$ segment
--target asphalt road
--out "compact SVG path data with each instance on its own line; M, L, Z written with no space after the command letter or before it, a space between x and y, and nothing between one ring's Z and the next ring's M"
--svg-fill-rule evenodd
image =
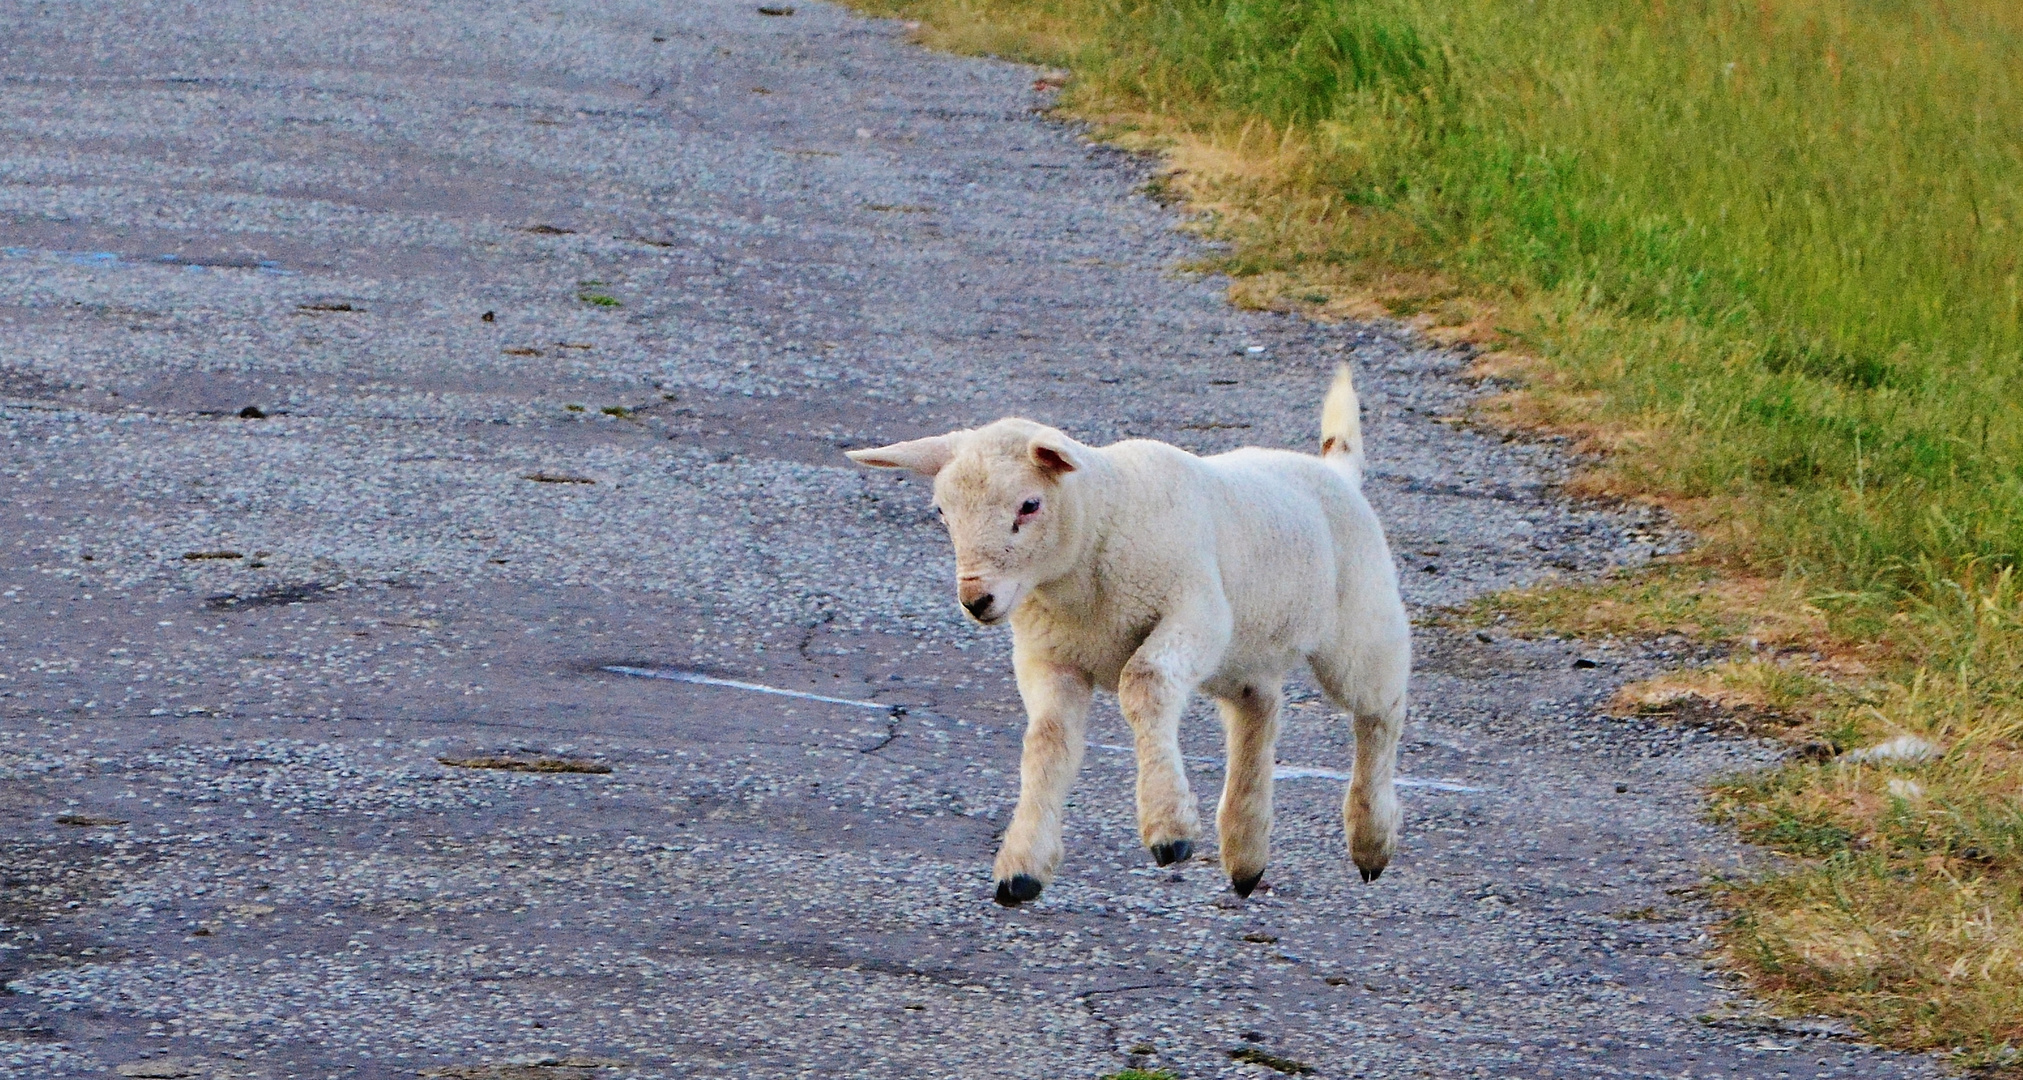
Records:
M1100 1077L1135 1063L1185 1076L1938 1076L1934 1064L1752 1019L1707 966L1702 875L1746 856L1695 811L1706 776L1767 761L1768 749L1688 728L1600 716L1612 688L1667 661L1666 643L1617 649L1425 628L1404 758L1408 823L1392 870L1365 887L1344 858L1337 810L1351 733L1306 687L1287 714L1274 863L1258 896L1236 901L1211 860L1158 871L1135 842L1122 722L1104 705L1069 827L1070 860L1040 903L1009 912L990 903L990 857L1015 795L1018 715L1004 631L968 627L953 602L950 558L919 485L851 469L838 452L1021 412L1096 441L1149 435L1196 449L1312 445L1328 372L1355 363L1369 412L1372 481L1419 612L1494 588L1646 557L1661 534L1649 521L1558 501L1555 451L1468 430L1463 362L1384 332L1230 309L1171 213L1136 193L1148 167L1043 118L1029 69L924 54L890 26L807 1L769 17L750 3L18 2L0 7L0 970L0 1075L215 1078ZM1198 708L1185 735L1198 791L1218 785L1216 723ZM613 666L783 688L837 701L609 671ZM585 773L468 767L484 758L567 760Z

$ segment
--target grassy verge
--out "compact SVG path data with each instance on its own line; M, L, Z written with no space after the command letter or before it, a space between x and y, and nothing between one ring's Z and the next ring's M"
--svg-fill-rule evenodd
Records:
M1035 61L1068 72L1060 106L1123 143L1164 151L1173 168L1156 186L1202 210L1201 227L1228 241L1237 300L1328 314L1387 313L1488 350L1483 367L1524 387L1493 405L1500 422L1578 432L1603 461L1582 483L1590 492L1662 501L1708 540L1694 561L1629 582L1510 598L1510 609L1591 632L1688 632L1737 645L1737 660L1642 702L1690 691L1752 708L1820 756L1910 733L1940 748L1932 760L1875 765L1815 760L1721 786L1714 806L1746 836L1782 854L1772 874L1732 889L1731 955L1782 1008L1841 1012L1896 1046L1961 1048L1963 1064L2007 1061L2023 1041L2023 598L2012 572L2023 547L2023 178L2023 9L2001 0L852 0L861 10L919 20L928 45Z

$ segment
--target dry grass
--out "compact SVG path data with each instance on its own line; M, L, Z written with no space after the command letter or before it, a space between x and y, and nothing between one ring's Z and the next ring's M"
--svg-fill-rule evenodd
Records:
M1529 632L1631 638L1681 635L1704 647L1732 650L1728 659L1625 687L1611 704L1623 714L1674 715L1684 721L1722 720L1745 732L1785 740L1799 752L1782 769L1717 784L1710 812L1779 857L1766 875L1721 883L1717 896L1735 912L1725 935L1730 957L1771 1005L1793 1014L1824 1012L1848 1016L1879 1041L1909 1048L1952 1048L1961 1065L2013 1067L2023 1038L2023 592L2013 571L1993 570L1932 584L1925 600L1881 608L1856 595L1808 596L1802 582L1723 575L1721 566L1681 562L1611 581L1513 592L1483 601L1454 617ZM1876 765L1840 756L1904 734L1928 740L1940 750L1934 760Z
M1772 775L1736 782L1721 789L1716 809L1751 840L1788 856L1789 871L1730 886L1727 898L1739 911L1728 932L1729 949L1772 1003L1794 1011L1827 1011L1848 1015L1878 1037L1906 1047L1961 1047L1961 1064L2013 1063L2023 1029L2023 873L2019 873L2018 760L2014 752L1988 753L1956 745L1935 763L1882 767L1836 762L1793 766Z

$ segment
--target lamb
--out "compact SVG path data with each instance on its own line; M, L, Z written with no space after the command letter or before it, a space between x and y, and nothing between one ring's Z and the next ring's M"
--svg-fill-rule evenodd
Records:
M1356 394L1343 366L1323 402L1321 455L1249 447L1205 458L1154 440L1130 440L1099 448L1083 445L1057 429L1020 418L848 454L856 463L932 477L934 500L956 549L957 600L977 623L1012 625L1016 681L1028 715L1016 809L993 867L997 902L1011 907L1037 898L1063 860L1063 806L1084 754L1086 722L1095 688L1115 693L1133 734L1137 761L1136 802L1141 840L1161 867L1191 858L1202 831L1178 742L1178 719L1197 688L1216 699L1226 733L1228 761L1217 818L1221 864L1237 894L1248 897L1266 872L1276 742L1284 676L1302 660L1330 699L1353 717L1357 754L1343 809L1348 850L1365 883L1377 880L1395 853L1401 815L1393 780L1410 670L1409 626L1385 535L1361 488L1364 458Z

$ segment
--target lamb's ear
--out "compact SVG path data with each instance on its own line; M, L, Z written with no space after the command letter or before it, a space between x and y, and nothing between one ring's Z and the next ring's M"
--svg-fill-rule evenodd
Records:
M926 477L934 477L953 457L955 442L953 435L943 435L902 442L879 448L847 451L846 456L856 463L876 468L905 469Z
M1028 452L1033 463L1043 471L1055 477L1082 469L1085 465L1086 447L1057 432L1046 432L1036 436L1029 442Z

